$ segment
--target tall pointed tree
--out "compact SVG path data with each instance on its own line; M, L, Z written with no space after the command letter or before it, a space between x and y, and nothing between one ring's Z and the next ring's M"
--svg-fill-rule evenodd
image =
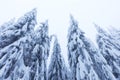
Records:
M95 25L96 28L98 32L97 39L98 46L101 53L104 57L106 59L107 63L111 68L112 69L112 73L113 73L115 77L120 79L120 64L119 66L120 62L120 56L119 52L120 54L120 49L119 45L117 45L116 41L117 41L115 36L112 36L115 34L111 34L111 35L106 31L99 27L100 26Z
M71 15L71 23L68 33L68 58L70 66L70 67L72 74L72 80L99 80L98 76L97 75L92 66L93 64L91 58L89 54L85 48L85 46L82 40L81 39L83 36L84 38L84 32L82 31L78 28L78 24L76 20L74 20L74 19Z
M48 80L70 80L70 76L69 78L68 75L71 76L69 74L66 66L63 58L61 55L61 49L56 36L54 34L55 39L54 43L53 52L51 57L51 61L49 66L48 75Z
M35 46L33 50L33 54L36 54L37 58L37 63L38 61L37 67L38 65L37 70L36 72L37 72L35 76L35 79L40 80L47 80L47 72L46 74L47 70L46 66L47 62L47 59L49 55L50 43L49 37L48 34L48 21L44 22L46 23L42 23L42 24L35 34L34 41L35 39L35 45L34 43Z
M30 41L32 40L30 36L30 35L34 30L34 29L36 22L36 11L34 8L33 10L29 12L19 19L17 22L13 23L12 23L6 27L3 28L3 30L1 30L0 43L1 48L0 53L0 77L2 80L5 79L14 80L19 79L25 77L26 71L27 70L29 69L26 69L24 63L23 56L27 54L28 53L30 53L29 48L31 48L32 45L31 45ZM25 51L24 53L25 49L27 49L27 53ZM28 65L28 63L25 64ZM27 79L29 78L24 78ZM5 35L2 35L3 34ZM26 59L27 61L27 58Z
M85 47L90 56L92 60L93 64L93 66L92 64L93 68L97 74L100 80L116 80L116 79L112 73L112 71L108 64L107 65L107 61L106 60L100 52L99 49L97 49L95 45L93 45L95 44L91 42L93 41L91 41L85 37L81 37L81 38L85 45Z

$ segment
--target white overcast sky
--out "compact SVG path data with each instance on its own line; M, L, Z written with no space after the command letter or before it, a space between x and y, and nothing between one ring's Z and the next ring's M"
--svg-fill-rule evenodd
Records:
M61 45L62 50L62 54L64 54L64 58L66 58L67 51L66 47L67 45L67 41L66 36L67 38L67 33L69 25L69 14L72 14L79 23L81 29L86 32L87 36L93 40L95 40L95 29L93 23L95 23L99 25L104 28L106 27L113 26L117 28L120 28L120 0L0 0L0 25L8 21L13 18L17 18L21 17L25 13L32 10L33 8L37 8L37 15L38 23L40 22L44 22L47 18L49 22L49 33L52 34L56 34Z

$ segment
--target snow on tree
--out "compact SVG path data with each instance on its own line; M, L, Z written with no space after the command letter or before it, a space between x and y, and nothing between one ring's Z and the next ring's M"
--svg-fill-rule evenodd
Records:
M47 59L49 55L50 43L49 37L48 34L48 22L47 20L44 24L43 22L41 27L40 25L40 29L37 30L37 33L36 33L34 38L35 42L35 46L33 50L33 54L36 54L37 58L37 63L38 61L37 67L38 65L37 69L37 73L39 73L35 75L36 79L37 80L47 80L47 75L46 71L47 73L47 68L46 63L47 65Z
M22 66L20 65L18 69L17 69L18 71L15 71L16 72L21 73L24 72L25 72L22 78L20 79L25 80L23 79L28 80L47 80L46 71L47 73L46 65L46 61L48 57L49 53L49 43L50 45L49 41L48 30L48 25L47 20L46 22L42 24L38 30L34 32L30 32L32 33L26 37L27 39L24 44L23 49L24 47L23 52L22 60L23 61L19 60L19 64L24 64ZM24 68L24 69L21 68L25 67ZM18 79L18 74L17 77ZM19 72L19 70L21 71Z
M13 27L13 26L10 25L14 25L15 21L15 18L14 18L12 19L11 19L7 22L6 22L0 26L0 33L3 31L7 30ZM8 26L9 26L9 27L8 28Z
M113 28L109 29L110 37L112 38L112 42L114 42L114 47L115 45L116 49L120 50L120 29L118 29L111 27Z
M92 66L93 64L93 63L90 56L88 52L85 48L85 46L82 40L81 41L81 37L84 37L84 32L82 31L78 28L78 24L76 20L74 20L74 19L71 15L71 23L68 33L68 58L70 67L72 74L72 80L99 80L99 79L97 75Z
M23 38L22 38L10 45L0 50L1 55L0 56L0 71L1 75L0 73L0 78L2 78L2 80L7 79L11 80L14 79L12 80L16 79L14 77L15 73L16 75L19 75L16 73L15 72L16 68L18 68L19 65L23 66L21 65L24 65L18 62L23 60L21 58L23 54L23 48L24 50L23 45L23 44L26 39L25 37Z
M100 80L116 80L113 74L112 75L112 70L111 69L107 63L107 62L103 56L100 52L99 49L96 48L94 44L95 43L91 43L93 42L88 39L89 38L83 37L81 37L81 38L85 45L85 47L90 56L92 60L93 64L93 66L92 64L93 68L97 74Z
M97 38L97 42L99 47L100 53L103 55L107 62L107 64L111 67L112 71L112 72L117 79L119 80L120 78L120 49L119 45L117 45L116 41L119 41L117 40L116 40L115 36L112 36L115 34L110 34L106 31L99 27L100 26L95 25L96 28L98 32ZM119 37L118 34L117 36Z
M52 54L50 63L48 71L48 80L71 80L70 77L70 75L66 66L63 58L61 54L61 49L56 36L54 35L51 36L56 38L55 39L53 49L53 53Z
M25 80L28 80L29 78L28 74L26 73L30 71L28 70L30 69L25 66L28 65L32 65L30 64L31 58L30 60L31 55L31 51L29 50L32 50L34 46L33 47L31 43L30 43L32 39L30 35L34 30L33 28L35 27L36 21L36 11L35 9L30 12L29 12L19 19L16 23L12 23L12 25L8 25L9 23L6 25L5 26L1 32L0 39L0 43L3 43L1 44L0 45L1 49L0 52L0 79L4 80L2 79L16 80L20 79L24 77ZM27 56L24 60L25 55L27 55ZM29 60L26 58L29 57ZM25 49L27 50L25 53ZM27 69L28 71L26 71ZM28 33L30 34L27 34Z
M0 41L1 45L0 43L0 49L3 48L8 45L19 39L25 35L28 34L26 33L33 29L36 23L36 9L33 9L33 10L27 13L22 17L20 19L19 18L17 22L14 22L14 20L9 21L5 26L5 24L2 26L1 27L2 30L0 30Z
M8 37L3 40L2 38L1 40L1 44L5 39L7 43L7 41L11 41L12 43L7 44L4 48L3 46L5 45L0 46L3 48L0 51L0 79L11 80L46 80L46 61L49 54L49 44L48 27L48 23L47 21L40 26L40 27L41 28L36 31L34 31L34 27L36 23L36 17L35 19L36 12L35 10L31 10L33 11L29 12L19 19L14 25L14 26L12 25L13 28L6 28L6 26L2 32L6 31L6 33L10 30L14 31L13 32L17 30L18 28L21 32L22 30L22 34L18 34L21 36L16 40L8 39ZM13 36L15 37L18 37L16 36L13 35L17 35L15 34L10 35L11 39ZM5 35L3 36L7 36L9 35Z

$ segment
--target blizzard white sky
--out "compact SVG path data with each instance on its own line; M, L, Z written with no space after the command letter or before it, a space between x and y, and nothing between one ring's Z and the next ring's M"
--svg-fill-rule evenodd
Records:
M87 35L90 39L95 40L95 34L96 32L93 23L95 23L99 25L104 28L111 26L113 26L117 28L120 28L120 0L1 0L0 3L0 25L8 21L13 18L17 18L21 17L25 13L32 10L33 8L37 8L37 15L38 23L40 22L44 22L47 18L49 22L49 33L52 34L56 34L60 43L62 49L62 53L64 56L65 59L67 55L67 50L66 45L67 47L67 41L66 36L67 38L67 33L69 25L69 14L72 14L79 23L81 29L86 32Z

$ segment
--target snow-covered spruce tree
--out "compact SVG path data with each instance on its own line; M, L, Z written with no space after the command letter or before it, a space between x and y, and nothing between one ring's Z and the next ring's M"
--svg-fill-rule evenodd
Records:
M95 25L96 28L98 32L97 39L98 46L101 54L103 55L106 60L108 65L111 67L113 75L119 80L120 78L120 49L119 45L116 44L116 40L117 41L115 37L116 36L111 36L115 34L111 34L111 35L99 27L100 26Z
M36 23L36 9L33 9L33 10L25 14L23 17L19 18L17 22L14 22L14 20L10 21L7 23L1 26L0 35L0 49L3 48L8 45L12 43L25 35L27 35L25 34L31 30L30 28L34 28L33 24L34 26Z
M70 67L72 74L72 80L99 80L98 76L97 75L92 66L93 64L93 63L89 54L85 48L85 46L82 40L81 41L81 37L84 37L84 32L83 32L78 28L78 24L76 20L74 20L74 19L71 15L71 23L68 33L68 58Z
M110 35L109 35L112 39L112 41L116 49L120 50L120 29L112 28L110 29L109 30Z
M1 34L3 34L4 31L5 33L6 34L1 37L2 40L0 40L1 41L3 45L1 46L0 55L0 77L2 80L5 79L14 80L18 79L17 80L21 78L26 77L25 74L30 71L27 71L26 73L26 70L29 70L24 67L25 65L23 64L24 60L23 59L24 55L27 55L25 54L32 52L29 49L29 47L31 47L30 41L32 40L29 34L31 34L33 31L33 29L36 23L36 11L35 9L30 12L29 12L22 17L13 25L4 27ZM26 53L24 49L27 49L27 51ZM9 31L14 33L7 33L10 32ZM3 40L2 37L5 37ZM11 42L13 43L9 43L9 41ZM7 44L6 46L6 42L8 42ZM25 46L26 44L27 46L27 47ZM18 39L13 39L16 38ZM20 30L20 34L19 32ZM29 55L31 55L30 53ZM26 80L26 78L24 79Z
M44 23L40 26L40 30L39 28L35 33L33 30L29 30L31 31L28 36L27 34L25 37L21 38L8 46L0 50L1 55L0 56L1 56L0 61L0 79L15 80L44 80L48 79L46 77L47 68L46 70L46 61L49 54L49 43L48 30L48 26L47 22L45 23Z
M84 36L82 37L81 38L81 39L83 42L85 46L85 48L89 54L91 58L93 63L92 66L95 71L97 74L100 80L116 80L113 74L112 75L112 70L111 69L107 63L107 62L103 56L100 52L99 49L97 49L95 45L94 44L94 43Z
M27 38L24 44L23 49L24 47L23 52L23 57L22 55L21 60L18 61L18 64L22 64L23 65L19 65L19 67L15 70L17 71L15 71L17 75L15 76L17 79L28 80L47 80L46 73L47 75L46 71L47 73L46 65L46 61L48 57L49 53L49 44L48 29L48 22L46 21L45 23L41 23L43 24L39 27L41 28L36 29L38 30L34 32L30 32L32 33L25 38ZM23 68L24 66L24 70Z
M51 60L48 71L48 80L71 80L69 76L70 76L64 61L63 57L61 55L61 49L57 39L56 35L52 35L52 37L55 37L54 45L53 50L52 57L51 55Z
M35 37L32 39L35 40L35 45L34 43L35 46L32 52L34 53L32 54L36 54L37 58L37 63L38 61L37 65L37 68L35 76L35 78L33 79L38 80L47 80L47 74L46 76L47 72L46 74L47 70L46 65L48 56L49 56L50 42L48 34L48 22L47 20L44 24L43 22L41 27L40 25L40 29L37 30L35 34ZM34 66L33 67L34 69Z
M116 49L116 52L115 52L118 57L118 60L117 58L116 62L120 68L120 29L114 29L116 28L113 29L112 27L112 30L109 30L110 34L110 37L113 38L109 40L112 40L112 43ZM118 53L119 53L119 54L118 55Z

